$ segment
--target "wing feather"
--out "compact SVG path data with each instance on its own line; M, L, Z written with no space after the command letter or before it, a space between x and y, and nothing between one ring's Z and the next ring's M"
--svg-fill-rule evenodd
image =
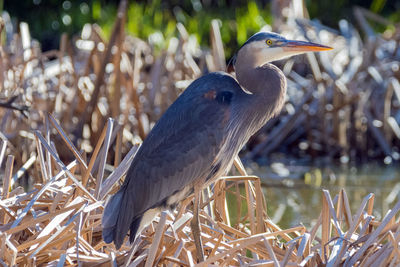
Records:
M217 73L212 73L201 78L192 83L170 107L152 130L142 145L131 165L124 183L121 189L124 193L121 202L121 211L118 216L114 238L118 243L122 242L132 222L149 209L161 205L171 195L181 190L186 186L193 184L195 180L209 176L213 169L212 164L225 141L225 136L224 132L228 122L230 105L218 104L214 99L207 97L206 93L212 91L218 92L224 90L242 90L233 78L225 74Z

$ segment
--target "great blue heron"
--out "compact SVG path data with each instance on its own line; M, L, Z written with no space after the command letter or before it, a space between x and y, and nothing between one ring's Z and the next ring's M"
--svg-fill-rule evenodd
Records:
M309 42L287 40L283 36L270 32L259 32L248 39L239 50L234 64L236 79L225 72L216 72L205 75L194 81L167 110L148 135L134 158L122 187L109 201L105 209L102 221L104 242L109 243L113 241L119 249L125 237L130 229L130 243L134 240L137 234L149 223L160 210L173 208L182 200L194 192L193 218L191 224L199 261L203 260L203 256L198 215L200 192L204 186L209 184L229 170L235 157L248 139L272 117L279 113L283 105L286 92L286 78L280 69L268 62L312 51L329 50L333 48Z

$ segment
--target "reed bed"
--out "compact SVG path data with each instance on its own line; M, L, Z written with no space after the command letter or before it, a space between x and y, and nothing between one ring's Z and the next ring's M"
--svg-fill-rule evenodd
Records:
M206 71L226 70L224 53L217 20L211 24L211 49L200 48L196 40L188 34L182 23L177 26L179 37L171 39L166 49L157 50L153 44L125 34L124 29L126 2L122 0L109 41L105 40L100 28L95 25L85 25L80 36L70 39L63 34L58 50L42 52L38 43L30 37L28 24L22 22L16 30L5 12L0 25L6 39L0 49L0 175L0 263L6 266L20 265L35 266L106 265L113 264L129 266L146 265L189 266L196 265L195 250L189 226L192 215L190 197L174 211L162 212L132 246L125 244L118 252L114 246L103 242L101 236L101 217L106 199L118 189L140 143L165 110L192 81ZM399 31L396 27L389 36L375 34L366 18L385 23L382 19L357 8L355 14L367 36L363 42L358 32L348 21L341 21L339 30L333 30L305 18L288 19L276 29L289 38L304 38L336 47L331 53L313 54L279 63L288 77L288 99L282 114L266 125L250 143L243 156L248 160L268 156L280 150L299 155L338 157L345 161L351 158L384 158L387 163L399 158L398 149L400 136ZM236 158L235 165L240 176L223 177L212 187L203 192L201 223L206 261L197 265L227 265L314 266L324 264L328 266L347 265L369 266L375 264L394 266L399 265L399 202L380 220L372 215L374 204L374 194L366 196L357 212L352 214L345 191L332 198L327 190L322 192L323 207L317 223L308 230L303 225L283 230L269 219L259 177L247 175L240 161ZM231 219L226 203L228 194L236 197L236 219Z
M127 242L117 251L113 244L105 244L101 236L101 219L105 199L119 188L121 179L128 168L138 146L133 146L117 167L112 168L105 163L113 137L113 120L109 120L101 134L92 157L89 161L81 155L52 115L46 115L48 133L34 132L37 148L37 171L43 182L35 185L28 193L18 186L9 193L8 189L16 177L12 175L14 165L13 156L8 156L0 203L0 262L6 266L73 266L77 265L90 266L114 265L133 266L206 266L211 265L234 266L242 265L249 266L397 266L400 262L399 244L400 234L400 200L380 221L372 215L374 207L374 195L370 194L365 197L356 213L352 213L347 196L343 189L334 199L326 189L322 191L322 209L317 222L310 230L301 225L287 229L281 229L269 219L259 177L248 175L239 159L234 160L239 176L223 177L203 192L200 215L205 262L196 263L196 252L189 224L193 216L191 208L192 197L187 198L175 211L163 211L130 246ZM76 158L66 165L61 161L53 144L53 137L49 140L45 138L54 128L57 132L57 136ZM231 220L226 201L226 194L236 195L237 218ZM241 193L240 187L245 188L245 192Z

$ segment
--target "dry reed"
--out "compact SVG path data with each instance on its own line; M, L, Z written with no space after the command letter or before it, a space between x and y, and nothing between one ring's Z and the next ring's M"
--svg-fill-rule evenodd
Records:
M212 50L201 50L182 25L178 25L179 38L172 38L167 49L156 55L151 44L124 34L126 1L122 1L109 43L104 40L100 29L95 25L86 25L80 36L69 41L65 34L61 39L60 49L43 53L29 34L29 25L21 22L19 32L15 30L7 16L3 16L7 37L5 45L0 47L0 104L7 109L0 109L0 172L2 179L0 207L0 263L7 266L90 265L115 264L129 266L146 265L195 266L195 248L188 225L192 217L190 197L174 211L161 213L132 246L125 244L118 252L113 245L103 243L101 236L101 217L105 199L117 190L140 143L163 112L189 83L205 70L223 70L225 66L222 45L217 21L212 23ZM362 41L357 31L346 21L340 22L340 32L329 29L314 21L299 18L280 26L280 31L289 38L303 36L314 41L332 44L336 48L331 54L307 55L313 77L298 75L304 65L297 59L290 59L282 66L289 79L289 99L281 117L272 121L250 145L253 149L247 152L246 159L268 155L278 147L297 145L306 134L308 145L307 152L316 155L328 150L331 157L365 156L373 150L370 156L385 155L388 161L398 159L400 108L399 64L395 59L399 50L399 33L397 27L390 38L373 33L366 19L373 15L356 8L355 13L368 37L366 42ZM297 266L380 265L395 266L399 264L399 202L379 221L372 214L374 206L374 194L366 196L357 212L353 215L344 190L332 199L328 191L322 191L323 207L317 223L309 230L302 226L282 230L269 219L259 177L247 175L240 161L236 158L235 165L241 176L222 177L213 187L204 191L201 215L202 238L205 246L206 261L197 265ZM237 220L232 222L227 207L227 193L236 196Z

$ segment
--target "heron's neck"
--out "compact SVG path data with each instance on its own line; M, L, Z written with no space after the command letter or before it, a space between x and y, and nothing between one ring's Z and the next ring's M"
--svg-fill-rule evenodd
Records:
M236 78L239 84L246 90L257 96L267 95L272 101L273 96L280 97L286 93L286 79L282 71L274 65L269 63L257 53L253 53L245 47L238 52L235 64L235 68Z
M262 90L263 85L260 81L259 73L257 69L266 63L265 60L261 60L261 58L257 57L257 53L252 53L247 47L243 47L238 52L235 64L235 68L236 78L241 86L248 91L254 94L257 94L259 90Z
M237 81L244 89L252 94L249 100L250 104L255 107L253 109L255 114L251 115L256 117L259 115L269 119L271 117L280 112L284 102L286 91L286 79L283 73L279 68L272 64L267 63L259 57L253 58L256 55L248 51L241 49L238 54L235 65L235 69Z

